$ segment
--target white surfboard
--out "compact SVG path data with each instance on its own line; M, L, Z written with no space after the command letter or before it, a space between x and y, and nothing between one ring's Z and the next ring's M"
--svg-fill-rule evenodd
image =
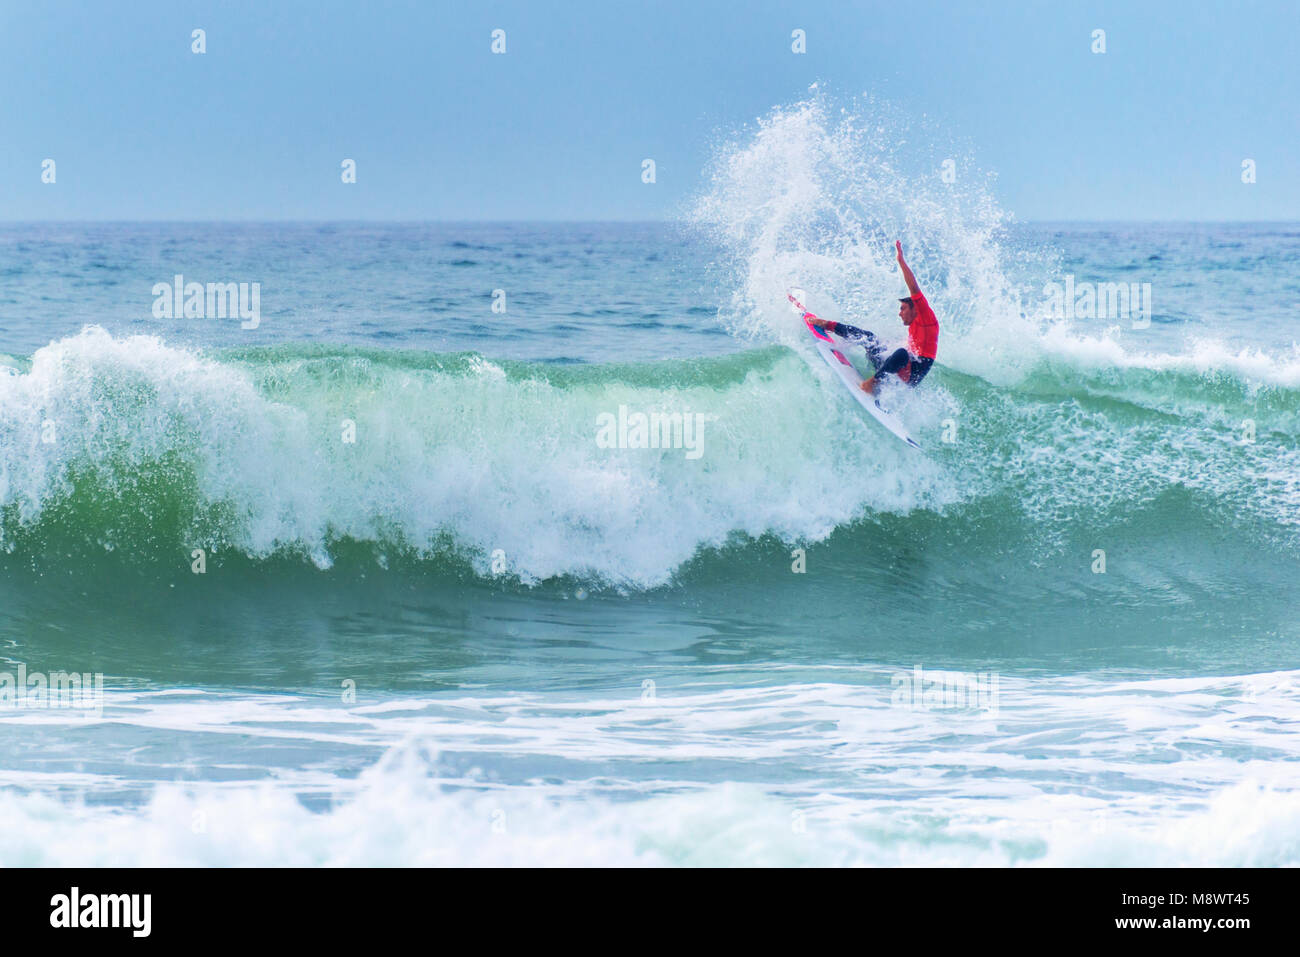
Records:
M912 447L920 449L919 445L908 433L898 418L882 406L877 398L861 389L862 377L838 348L828 333L812 324L810 320L819 318L807 311L802 302L803 294L802 290L794 290L786 296L813 338L816 349L860 405L889 431Z

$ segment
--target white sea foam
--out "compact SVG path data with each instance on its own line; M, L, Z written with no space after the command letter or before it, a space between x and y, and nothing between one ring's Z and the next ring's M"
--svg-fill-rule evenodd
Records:
M59 789L123 788L131 782L77 774L24 776L24 785L47 793L0 792L0 865L525 865L530 864L1267 866L1300 864L1299 673L1145 680L1001 677L998 714L920 711L892 706L888 672L832 666L821 682L729 687L696 683L643 701L634 691L589 698L528 694L391 700L366 707L342 708L320 700L268 695L117 693L105 719L169 738L229 735L323 753L321 749L389 748L355 781L320 772L317 766L278 769L276 784L241 781L155 785L143 806L112 808L55 797ZM743 764L747 784L721 783Z

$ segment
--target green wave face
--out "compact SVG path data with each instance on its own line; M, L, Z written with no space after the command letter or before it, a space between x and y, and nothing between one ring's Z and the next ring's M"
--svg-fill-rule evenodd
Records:
M439 354L290 345L204 356L141 337L118 339L93 328L8 364L0 382L0 538L10 561L78 561L113 554L117 562L171 564L201 547L218 561L306 560L322 568L353 554L536 582L568 576L640 590L698 574L740 577L766 541L808 545L833 536L844 549L879 547L881 534L915 542L946 539L1040 563L1115 529L1158 543L1192 522L1250 537L1268 554L1294 554L1300 506L1300 458L1295 440L1300 391L1281 382L1251 386L1229 369L1093 367L1062 354L1042 356L1009 387L940 366L921 391L887 396L925 448L918 455L865 418L812 356L776 346L716 358L620 365L559 366L493 361L473 353ZM666 448L635 447L635 415L687 416L699 425L693 437L670 429ZM725 552L736 557L715 568L707 556Z

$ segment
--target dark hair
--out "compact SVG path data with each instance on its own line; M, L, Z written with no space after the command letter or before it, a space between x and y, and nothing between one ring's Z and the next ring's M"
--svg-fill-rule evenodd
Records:
M906 303L914 307L914 302L912 297L899 298L899 302Z

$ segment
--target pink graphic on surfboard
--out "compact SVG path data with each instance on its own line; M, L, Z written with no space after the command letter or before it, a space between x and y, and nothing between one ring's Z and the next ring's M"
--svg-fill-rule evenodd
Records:
M863 408L894 435L912 447L920 449L920 445L912 438L896 415L880 405L879 400L861 389L861 376L839 349L835 348L833 338L823 330L814 325L812 321L819 318L805 308L802 301L804 294L801 290L793 290L786 296L792 307L800 317L813 338L815 348L827 364L835 370L839 379Z

